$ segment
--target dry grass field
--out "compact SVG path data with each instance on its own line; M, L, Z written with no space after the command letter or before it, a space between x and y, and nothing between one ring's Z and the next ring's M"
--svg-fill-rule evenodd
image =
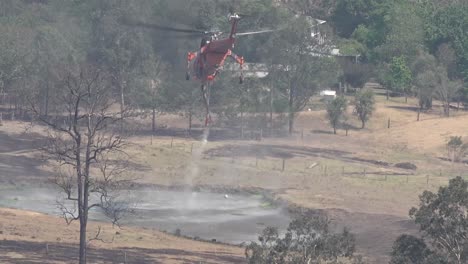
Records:
M239 247L234 247L210 243L201 242L180 238L157 231L147 229L122 227L118 228L108 224L93 222L89 227L88 237L92 238L100 226L102 231L100 237L104 241L90 241L89 246L89 262L94 263L243 263L243 249ZM0 209L0 263L76 263L78 251L77 243L79 239L78 224L73 222L69 227L61 219L37 213L21 211L12 209Z
M416 233L417 229L408 218L408 210L417 204L419 194L425 189L434 190L447 183L450 178L457 175L468 176L468 167L460 162L456 164L445 160L445 144L450 136L468 136L468 113L463 111L453 112L453 117L443 119L437 106L430 112L420 114L420 121L416 123L417 113L416 102L410 98L408 103L404 103L404 98L391 98L387 101L384 96L378 95L375 113L365 129L359 129L360 123L352 117L352 128L347 137L342 129L335 135L331 134L323 109L299 113L296 124L297 133L288 137L265 138L261 141L230 139L220 139L204 142L196 138L168 134L152 137L145 135L132 136L127 151L134 166L132 173L140 183L167 186L195 186L216 189L258 191L270 193L274 199L285 201L293 208L297 207L320 210L328 214L336 227L349 226L357 236L358 250L372 263L383 263L388 260L388 255L395 237L403 233ZM116 237L112 244L92 242L92 254L116 254L126 248L132 257L142 256L165 263L183 263L199 261L203 263L216 263L242 261L243 252L241 248L207 244L173 237L153 230L125 229L120 237ZM1 209L0 214L0 260L6 259L13 263L15 258L38 258L45 242L57 245L76 243L76 227L67 228L63 222L52 217L6 209ZM0 175L0 181L4 184L46 184L48 164L42 161L33 147L40 139L40 129L36 126L24 134L25 123L6 121L0 129L0 168L6 172ZM163 116L158 120L160 124L167 124L166 131L185 127L186 119L176 116ZM417 166L416 170L401 169L395 164L409 161ZM31 250L22 251L20 246L14 246L13 240L30 246ZM63 260L63 252L54 260L58 263Z

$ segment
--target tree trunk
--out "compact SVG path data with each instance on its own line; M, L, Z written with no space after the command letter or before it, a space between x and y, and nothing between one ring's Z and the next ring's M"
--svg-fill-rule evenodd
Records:
M269 109L270 113L269 120L269 127L270 125L269 129L270 135L271 137L271 132L273 128L273 90L271 86L270 87L270 100Z
M45 102L44 111L44 115L47 119L49 111L49 85L48 83L46 87Z
M120 87L120 107L121 123L120 132L123 133L124 125L124 118L123 116L125 107L124 94L124 86L121 82Z
M290 85L289 100L288 108L289 112L289 134L291 134L293 133L294 125L294 115L293 102L294 104L293 95L293 89Z
M336 129L336 125L333 126L334 133L336 136L337 132Z
M190 108L189 113L189 118L188 122L189 120L188 127L189 133L191 132L192 126L192 111Z
M88 213L89 193L89 171L85 177L84 189L83 206L82 213L83 211L83 217L82 215L83 222L80 222L80 260L80 264L86 264L87 260L87 245L86 236L88 217ZM82 253L83 251L84 255L82 257ZM85 165L89 167L89 164Z
M82 208L78 209L80 210L80 241L79 260L79 264L86 264L87 262L87 243L86 236L88 217L89 192L89 168L87 168L88 172L86 176L83 176L84 180L84 182L82 186L83 190L81 191L83 192L82 199ZM90 167L89 166L89 164L86 164L86 167Z
M87 222L87 218L86 220L83 213L83 216L80 217L80 239L79 258L79 264L86 264L87 261L86 256L86 236Z
M49 110L49 97L50 85L49 78L50 74L49 67L47 67L46 86L44 106L44 115L47 119L48 116Z
M243 109L243 101L241 98L240 109L240 124L241 128L240 126L241 132L241 139L245 138L244 137L244 121L243 112L244 114Z
M154 134L156 130L156 111L154 106L153 105L152 112L152 133Z
M361 119L362 125L361 129L364 129L365 127L365 122L366 121L362 120Z
M294 129L294 119L295 115L293 111L290 111L289 116L289 134L292 134Z

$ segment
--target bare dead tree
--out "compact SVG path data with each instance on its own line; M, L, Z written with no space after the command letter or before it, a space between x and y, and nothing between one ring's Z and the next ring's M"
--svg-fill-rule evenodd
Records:
M112 111L112 106L119 104L113 97L109 77L105 72L88 65L84 65L66 70L63 74L61 88L57 96L61 99L54 117L47 118L41 114L32 102L32 110L36 115L38 120L48 128L48 142L42 149L47 156L56 162L58 170L55 182L65 194L65 199L59 206L65 220L69 224L74 221L79 221L80 227L80 241L79 260L80 264L86 263L86 257L87 239L86 235L89 211L94 208L99 208L116 225L130 210L130 206L126 203L116 194L119 190L123 190L132 179L127 177L125 172L127 156L123 150L126 144L122 137L117 134L119 123L126 115L120 111ZM90 240L99 240L100 229Z

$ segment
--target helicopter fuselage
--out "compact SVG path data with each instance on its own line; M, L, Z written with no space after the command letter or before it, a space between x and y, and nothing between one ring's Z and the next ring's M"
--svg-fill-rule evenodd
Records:
M195 56L191 67L191 71L193 75L197 79L205 82L212 81L217 74L224 63L227 57L231 55L231 50L234 46L235 40L234 38L226 38L228 39L214 40L206 43L206 45L202 46L198 52L189 54L189 56Z

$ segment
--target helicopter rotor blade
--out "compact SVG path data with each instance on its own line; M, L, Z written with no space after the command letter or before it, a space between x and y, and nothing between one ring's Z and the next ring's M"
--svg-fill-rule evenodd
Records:
M236 33L236 36L241 36L252 35L256 34L269 33L277 31L277 30L268 29L266 30L256 31L250 32Z
M125 20L121 21L126 25L130 26L146 28L159 30L164 31L169 31L183 33L196 34L200 34L204 35L210 33L205 31L193 29L186 29L173 27L165 26L161 26L156 24L152 24L138 21L134 21Z

